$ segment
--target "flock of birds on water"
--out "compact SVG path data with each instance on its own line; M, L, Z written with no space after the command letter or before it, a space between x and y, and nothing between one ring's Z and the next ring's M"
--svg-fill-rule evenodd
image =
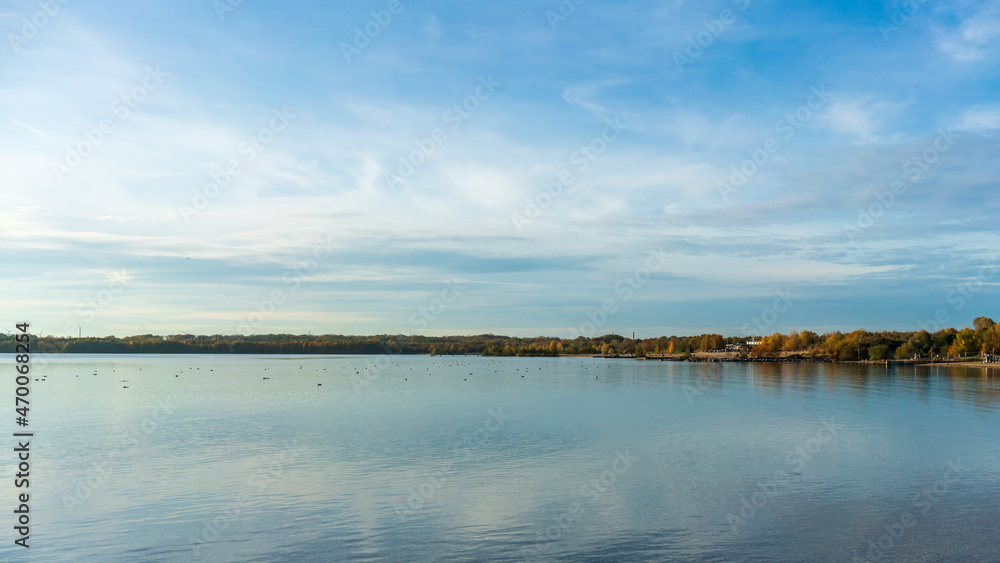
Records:
M449 363L446 367L468 367L474 365L470 363L464 364L460 363ZM355 370L355 375L362 375L361 368L350 367ZM188 371L200 371L202 367L188 367ZM434 375L430 371L432 367L425 367L426 375ZM40 379L35 377L35 381L46 381L47 375L41 377ZM318 372L325 371L333 367L325 367L314 371ZM400 363L391 363L390 365L396 368L400 367ZM370 365L363 368L366 373L372 369ZM579 365L584 371L589 368L582 363ZM496 369L493 373L504 373L503 369ZM120 383L130 383L129 379L122 379ZM500 362L494 361L489 363L490 366L496 365ZM262 380L269 380L273 377L262 376ZM347 370L350 366L340 366L341 370ZM95 369L93 375L98 377L99 371ZM525 374L529 373L529 367L524 367ZM130 385L123 385L123 389L129 389ZM179 378L181 374L174 374L174 378ZM520 372L522 368L515 368L515 371ZM297 368L301 370L305 367L301 365ZM271 369L266 367L262 371L268 371ZM537 367L537 370L541 371L543 367ZM116 373L117 369L112 369L112 373ZM208 372L214 372L214 369L209 369ZM408 377L404 377L404 381L408 381ZM468 378L463 378L463 381L468 381ZM317 386L322 386L322 383L317 383ZM142 367L137 369L142 372ZM599 380L599 375L594 377ZM475 372L469 372L472 376ZM81 377L78 373L75 377ZM526 377L522 373L521 378ZM413 367L408 369L412 371Z

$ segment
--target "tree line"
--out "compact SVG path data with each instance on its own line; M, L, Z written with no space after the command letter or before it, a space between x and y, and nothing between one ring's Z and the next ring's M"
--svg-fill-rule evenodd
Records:
M927 331L865 331L816 333L808 330L757 337L725 337L719 334L710 334L634 339L615 334L569 339L542 336L527 338L487 334L471 336L442 336L375 335L371 336L274 334L241 336L180 334L163 336L149 334L125 337L90 337L84 338L45 336L36 338L35 350L44 353L187 354L431 354L435 355L480 354L490 356L557 356L561 355L658 356L686 357L696 353L724 351L728 347L747 357L771 357L795 354L841 360L875 360L944 357L970 358L986 354L995 356L1000 347L1000 326L988 317L977 317L972 326L958 330L950 328L931 333ZM16 344L13 335L0 335L0 353L14 353Z

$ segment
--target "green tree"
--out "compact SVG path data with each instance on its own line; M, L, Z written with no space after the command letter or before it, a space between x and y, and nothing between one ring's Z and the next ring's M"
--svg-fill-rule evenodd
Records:
M951 355L956 355L964 357L974 356L979 353L981 345L977 334L972 328L965 328L958 332L951 346L950 351Z
M1000 350L1000 325L994 324L991 328L986 331L982 338L981 349L982 353L988 353L992 355L996 355L997 350Z
M953 328L950 328L935 332L932 336L932 348L943 354L948 352L957 335L957 331Z
M973 324L973 328L977 333L981 333L985 331L993 328L996 324L990 317L981 316L974 319Z
M908 343L917 351L915 352L929 355L933 346L933 339L930 333L924 329L915 333L909 338Z
M887 359L889 354L889 346L886 344L876 344L878 345L870 346L868 354L870 359L874 361L881 361Z
M910 359L918 353L917 349L909 342L906 342L897 349L895 354L898 359Z

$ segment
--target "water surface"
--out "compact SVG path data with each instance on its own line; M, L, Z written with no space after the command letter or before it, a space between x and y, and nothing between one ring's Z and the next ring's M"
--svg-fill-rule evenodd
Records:
M872 557L902 561L1000 561L1000 379L997 371L792 364L695 364L582 358L376 357L338 356L154 356L56 355L35 370L32 385L32 549L13 547L10 530L0 556L33 561L847 561ZM4 479L0 491L8 507L15 497L11 479ZM4 404L13 404L13 388L6 386Z

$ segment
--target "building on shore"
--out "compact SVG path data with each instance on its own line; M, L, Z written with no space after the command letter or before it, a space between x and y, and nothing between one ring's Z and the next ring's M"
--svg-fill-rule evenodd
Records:
M734 352L749 351L754 347L762 343L762 338L758 337L750 337L748 340L742 343L735 343L727 345L725 351L730 352Z

